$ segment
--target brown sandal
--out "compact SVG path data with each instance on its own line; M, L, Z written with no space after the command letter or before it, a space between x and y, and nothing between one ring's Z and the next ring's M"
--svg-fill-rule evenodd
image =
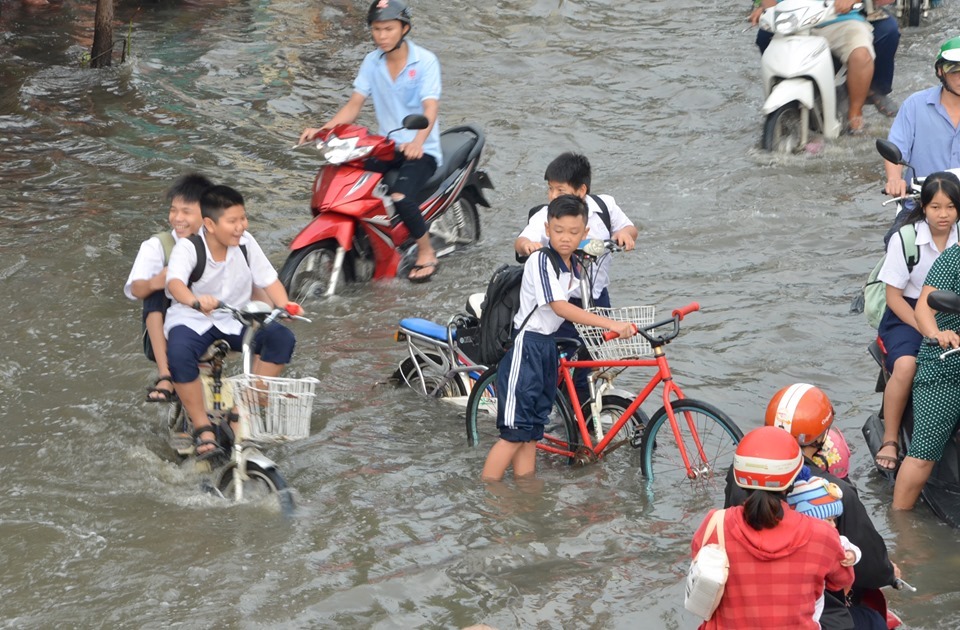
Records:
M875 458L875 465L881 472L886 473L895 472L898 468L900 463L899 450L899 443L896 441L887 441L882 443ZM879 451L888 446L894 447L896 456L880 455ZM890 466L884 465L886 463L892 464Z

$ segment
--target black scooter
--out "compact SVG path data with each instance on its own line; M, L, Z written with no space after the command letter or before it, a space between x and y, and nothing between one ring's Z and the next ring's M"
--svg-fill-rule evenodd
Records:
M935 466L921 496L937 517L954 528L960 528L960 433L955 426L953 436L947 444L942 458ZM870 416L861 429L872 458L875 458L881 446L884 431L882 405L880 411ZM949 291L935 291L928 296L928 304L937 311L960 314L960 295ZM911 442L914 422L912 398L905 409L899 433L900 451L897 456L901 458L906 454ZM877 340L868 346L868 351L881 368L876 387L876 392L883 392L889 375L884 366L884 354ZM952 356L960 353L960 349L944 351L940 360L958 360ZM877 470L893 483L896 471L881 471Z

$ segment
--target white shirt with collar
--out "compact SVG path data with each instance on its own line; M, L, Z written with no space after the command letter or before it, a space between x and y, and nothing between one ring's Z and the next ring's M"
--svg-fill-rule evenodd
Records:
M579 288L578 276L566 266L557 253L556 257L559 264L559 276L545 250L548 246L533 252L524 265L520 294L520 305L513 321L514 328L518 329L523 325L522 331L527 331L550 335L556 332L563 322L563 318L557 315L549 305L552 301L568 301L574 288Z
M139 280L148 280L161 272L164 267L164 249L160 239L152 235L150 238L142 242L136 258L134 262L124 288L124 294L131 300L139 299L132 294L132 283ZM170 229L175 243L179 240L175 230Z
M587 195L585 200L588 207L588 219L587 226L589 230L587 238L604 239L610 239L612 234L626 227L634 225L619 206L613 197L608 195L599 195L607 205L612 229L608 230L602 219L600 207L591 196ZM518 237L526 238L532 242L539 242L544 246L548 246L549 240L545 226L547 219L547 206L544 206L529 219L528 223ZM594 273L593 297L598 299L602 291L609 286L609 272L612 256L604 256ZM571 297L580 297L580 288L578 283Z
M239 242L246 246L249 258L249 265L238 245L228 247L225 260L220 262L214 261L206 242L205 232L202 228L199 234L206 250L206 263L203 274L190 288L194 295L211 295L228 305L242 307L250 301L253 287L265 288L277 280L277 273L252 235L245 231ZM174 301L167 313L164 328L165 335L175 326L184 325L201 335L214 326L226 334L239 334L244 326L227 311L214 311L208 316L186 305ZM167 272L166 280L168 287L171 280L178 279L186 284L197 263L196 247L188 239L181 239L172 250Z
M903 252L903 246L899 231L892 235L887 246L887 254L877 278L881 281L889 285L903 290L904 297L914 299L919 298L926 277L935 260L942 252L937 250L928 225L924 219L914 224L917 230L916 243L919 254L919 259L912 271L908 271L906 261ZM955 224L948 235L947 248L958 243L958 229Z

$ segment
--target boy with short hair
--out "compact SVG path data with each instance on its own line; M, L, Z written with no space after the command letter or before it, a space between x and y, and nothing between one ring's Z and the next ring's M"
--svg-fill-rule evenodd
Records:
M613 240L628 251L633 250L638 230L610 195L590 195L591 177L591 165L584 155L566 151L557 157L547 166L544 177L548 185L548 202L563 194L574 194L585 201L589 210L587 226L592 238ZM544 227L547 217L547 206L543 206L540 210L532 214L526 226L515 241L515 249L519 261L547 244L547 236ZM603 257L595 269L592 296L595 307L610 307L609 284L609 272L612 256ZM589 370L577 369L574 373L574 381L580 402L585 405L590 397L587 381ZM571 322L564 322L556 333L558 337L576 339L580 337ZM578 285L571 294L570 302L579 307L583 306Z
M168 260L176 242L197 232L202 224L200 201L201 194L214 184L202 174L191 173L179 177L168 190L166 197L170 205L168 219L171 230L158 233L143 241L124 287L124 293L131 300L143 300L142 321L145 334L144 351L147 358L157 364L157 377L153 386L147 390L146 401L159 403L175 401L175 394L168 365L166 340L163 333L164 320L170 301L164 292Z
M586 203L579 196L569 194L556 197L549 203L545 228L548 236L548 245L533 252L525 264L521 285L519 309L513 321L517 330L513 344L499 364L497 380L499 439L489 452L482 473L484 481L500 481L508 467L512 466L515 478L532 475L535 471L536 442L541 439L556 393L558 357L553 335L564 320L608 329L624 337L632 336L636 331L630 323L611 320L583 310L567 300L578 283L575 262L572 255L588 232Z
M214 340L225 339L234 350L240 350L244 328L230 313L215 310L221 302L239 307L250 301L254 287L259 287L278 308L285 308L289 302L286 292L273 267L251 234L246 231L247 221L243 196L228 186L215 186L204 192L200 200L204 224L197 236L204 246L206 259L202 274L192 285L187 283L198 262L197 248L187 239L181 240L173 250L166 277L166 287L174 302L170 308L165 322L170 370L176 391L191 421L198 459L205 459L222 452L206 413L198 366L199 357ZM275 322L259 331L254 339L254 373L264 376L277 376L291 359L295 343L294 334L287 328Z

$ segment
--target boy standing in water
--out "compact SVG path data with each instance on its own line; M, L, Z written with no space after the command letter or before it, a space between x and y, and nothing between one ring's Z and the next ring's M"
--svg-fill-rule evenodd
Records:
M273 266L248 231L243 196L228 186L215 186L204 192L200 200L204 226L195 238L200 240L196 245L188 239L181 240L173 250L166 278L167 290L174 300L165 322L170 369L177 394L192 423L197 459L205 459L223 451L207 416L197 362L207 347L217 339L225 339L235 351L241 350L244 327L230 313L216 310L220 303L241 307L250 301L254 287L259 287L278 308L285 308L290 302ZM294 335L288 328L274 322L260 330L254 338L253 349L255 356L253 373L274 378L291 359L295 343ZM198 253L200 246L206 254L201 273L191 284L191 275L200 264Z
M417 245L417 259L408 276L411 282L420 283L430 281L439 263L417 200L416 195L442 163L439 127L437 123L441 86L439 62L434 54L406 39L412 27L411 11L403 0L374 0L368 11L367 23L378 49L369 53L364 59L354 83L354 91L347 104L328 122L320 128L306 128L298 139L301 144L310 140L319 133L337 125L354 123L368 97L373 100L380 136L399 129L393 136L402 157L390 162L368 161L370 170L398 169L398 178L389 191L397 212ZM428 126L421 130L404 130L402 122L407 115L422 115L428 119Z
M579 272L572 255L588 232L586 204L579 196L567 194L556 197L548 205L545 229L548 237L548 246L535 250L525 263L520 292L520 306L513 322L516 331L513 344L499 364L497 380L499 439L490 450L481 474L484 481L500 481L508 467L512 466L515 478L533 475L535 471L536 442L542 439L556 393L558 357L553 335L565 320L607 329L627 338L636 332L631 323L614 321L586 311L570 303L568 299L574 288L578 286L577 276Z
M124 288L125 295L132 300L139 299L143 301L142 321L145 335L144 350L146 357L157 364L157 378L147 394L146 402L172 402L175 398L173 383L170 374L167 357L167 346L163 331L165 315L170 303L164 291L168 260L176 242L197 232L202 224L200 197L205 190L214 184L201 174L191 173L177 179L167 192L167 199L170 204L168 219L171 230L158 233L143 241Z
M590 194L591 178L591 165L584 155L566 151L547 165L544 178L548 185L548 202L564 194L572 194L585 201L589 211L587 225L591 238L615 241L627 251L633 250L638 233L637 229L611 196ZM547 206L543 206L540 210L532 213L527 224L515 241L515 250L519 261L547 244L547 234L545 228L547 217ZM594 272L592 298L595 307L610 307L609 284L609 272L612 256L607 256L600 261ZM574 373L574 381L578 396L583 405L589 402L588 369L577 369ZM562 338L576 339L580 337L571 322L564 321L555 335ZM569 302L578 307L583 307L579 284L570 295Z

